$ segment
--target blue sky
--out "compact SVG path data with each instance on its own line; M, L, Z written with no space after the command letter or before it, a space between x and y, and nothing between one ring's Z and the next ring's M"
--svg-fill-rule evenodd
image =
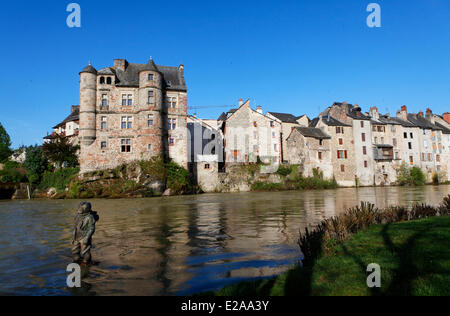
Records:
M0 96L2 101L0 119L12 138L14 147L41 142L47 131L69 114L70 105L79 103L79 71L91 61L96 68L111 66L114 58L125 58L132 62L145 62L152 56L156 63L176 66L183 62L189 91L188 106L203 108L190 112L206 118L217 118L224 109L219 106L236 104L239 98L250 99L266 111L288 112L299 115L306 114L313 117L336 100L360 104L364 110L376 105L381 111L394 113L404 104L413 112L430 107L439 114L450 109L450 0L386 1L341 0L251 1L149 1L79 0L82 12L82 28L68 28L66 7L71 1L0 1L0 34L2 45L0 60ZM372 2L380 3L382 13L382 28L368 28L366 6Z

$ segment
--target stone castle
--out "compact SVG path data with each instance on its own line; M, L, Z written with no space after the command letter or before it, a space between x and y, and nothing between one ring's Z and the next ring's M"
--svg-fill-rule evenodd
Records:
M84 68L80 73L79 141L81 146L80 163L82 173L102 169L110 169L127 162L144 159L148 159L154 156L165 155L187 169L187 137L186 133L187 115L187 89L184 77L184 66L172 67L156 65L152 58L145 64L130 63L124 59L116 59L113 66L97 70L91 64Z
M114 168L122 164L164 155L190 171L205 191L217 191L229 171L234 165L255 163L300 165L304 176L311 176L318 170L326 178L333 178L342 186L390 185L396 183L401 164L421 168L430 182L433 175L438 174L441 181L450 181L450 114L435 115L430 108L424 113L408 113L406 106L402 106L395 116L379 113L377 107L372 107L365 113L359 105L336 101L311 121L306 115L297 116L289 113L264 112L260 106L253 110L249 102L240 99L237 107L224 113L217 119L201 119L187 114L187 87L185 82L183 65L172 67L156 65L151 57L147 64L135 64L123 59L116 59L113 66L97 70L90 64L80 72L80 107L73 106L71 115L55 127L52 135L46 137L46 141L51 141L55 134L71 137L81 145L80 157L81 173Z

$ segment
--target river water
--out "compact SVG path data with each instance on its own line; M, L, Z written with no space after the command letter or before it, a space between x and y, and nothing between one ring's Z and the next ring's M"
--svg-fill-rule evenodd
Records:
M450 186L408 188L393 187L377 188L355 188L320 191L221 194L143 199L105 200L90 200L100 217L93 242L94 265L86 272L82 288L75 291L66 287L67 265L71 263L70 248L72 221L79 201L73 200L41 201L0 201L0 294L7 295L188 295L202 291L216 289L235 282L261 277L268 277L285 271L301 259L301 253L297 244L299 231L324 219L338 214L362 201L369 201L380 207L391 205L410 205L415 202L425 202L438 205L446 195L450 194Z

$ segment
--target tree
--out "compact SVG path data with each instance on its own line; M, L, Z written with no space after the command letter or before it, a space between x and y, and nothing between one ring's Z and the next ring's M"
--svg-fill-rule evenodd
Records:
M38 183L46 170L48 170L48 162L47 158L43 154L42 147L35 145L36 146L31 146L27 148L26 153L26 158L24 164L24 166L28 172L28 178L31 183Z
M11 144L10 137L6 131L1 123L0 124L0 162L4 162L8 160L8 159L12 153L12 152L10 148Z
M67 163L68 167L74 167L78 166L78 160L77 153L80 148L78 145L74 146L70 143L66 137L62 137L58 135L56 139L52 142L46 143L42 146L42 150L45 157L50 161L54 163L60 168L64 163Z

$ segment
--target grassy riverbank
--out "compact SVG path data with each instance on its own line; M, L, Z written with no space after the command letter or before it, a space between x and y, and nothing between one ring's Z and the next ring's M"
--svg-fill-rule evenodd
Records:
M210 294L220 296L267 296L300 295L329 296L354 295L359 296L382 295L450 295L450 248L448 244L450 237L450 216L444 216L405 222L373 226L366 230L358 233L342 244L333 246L328 256L322 256L309 267L301 268L294 268L277 278L234 285ZM372 263L380 264L382 271L382 285L381 289L370 290L366 285L366 267Z

